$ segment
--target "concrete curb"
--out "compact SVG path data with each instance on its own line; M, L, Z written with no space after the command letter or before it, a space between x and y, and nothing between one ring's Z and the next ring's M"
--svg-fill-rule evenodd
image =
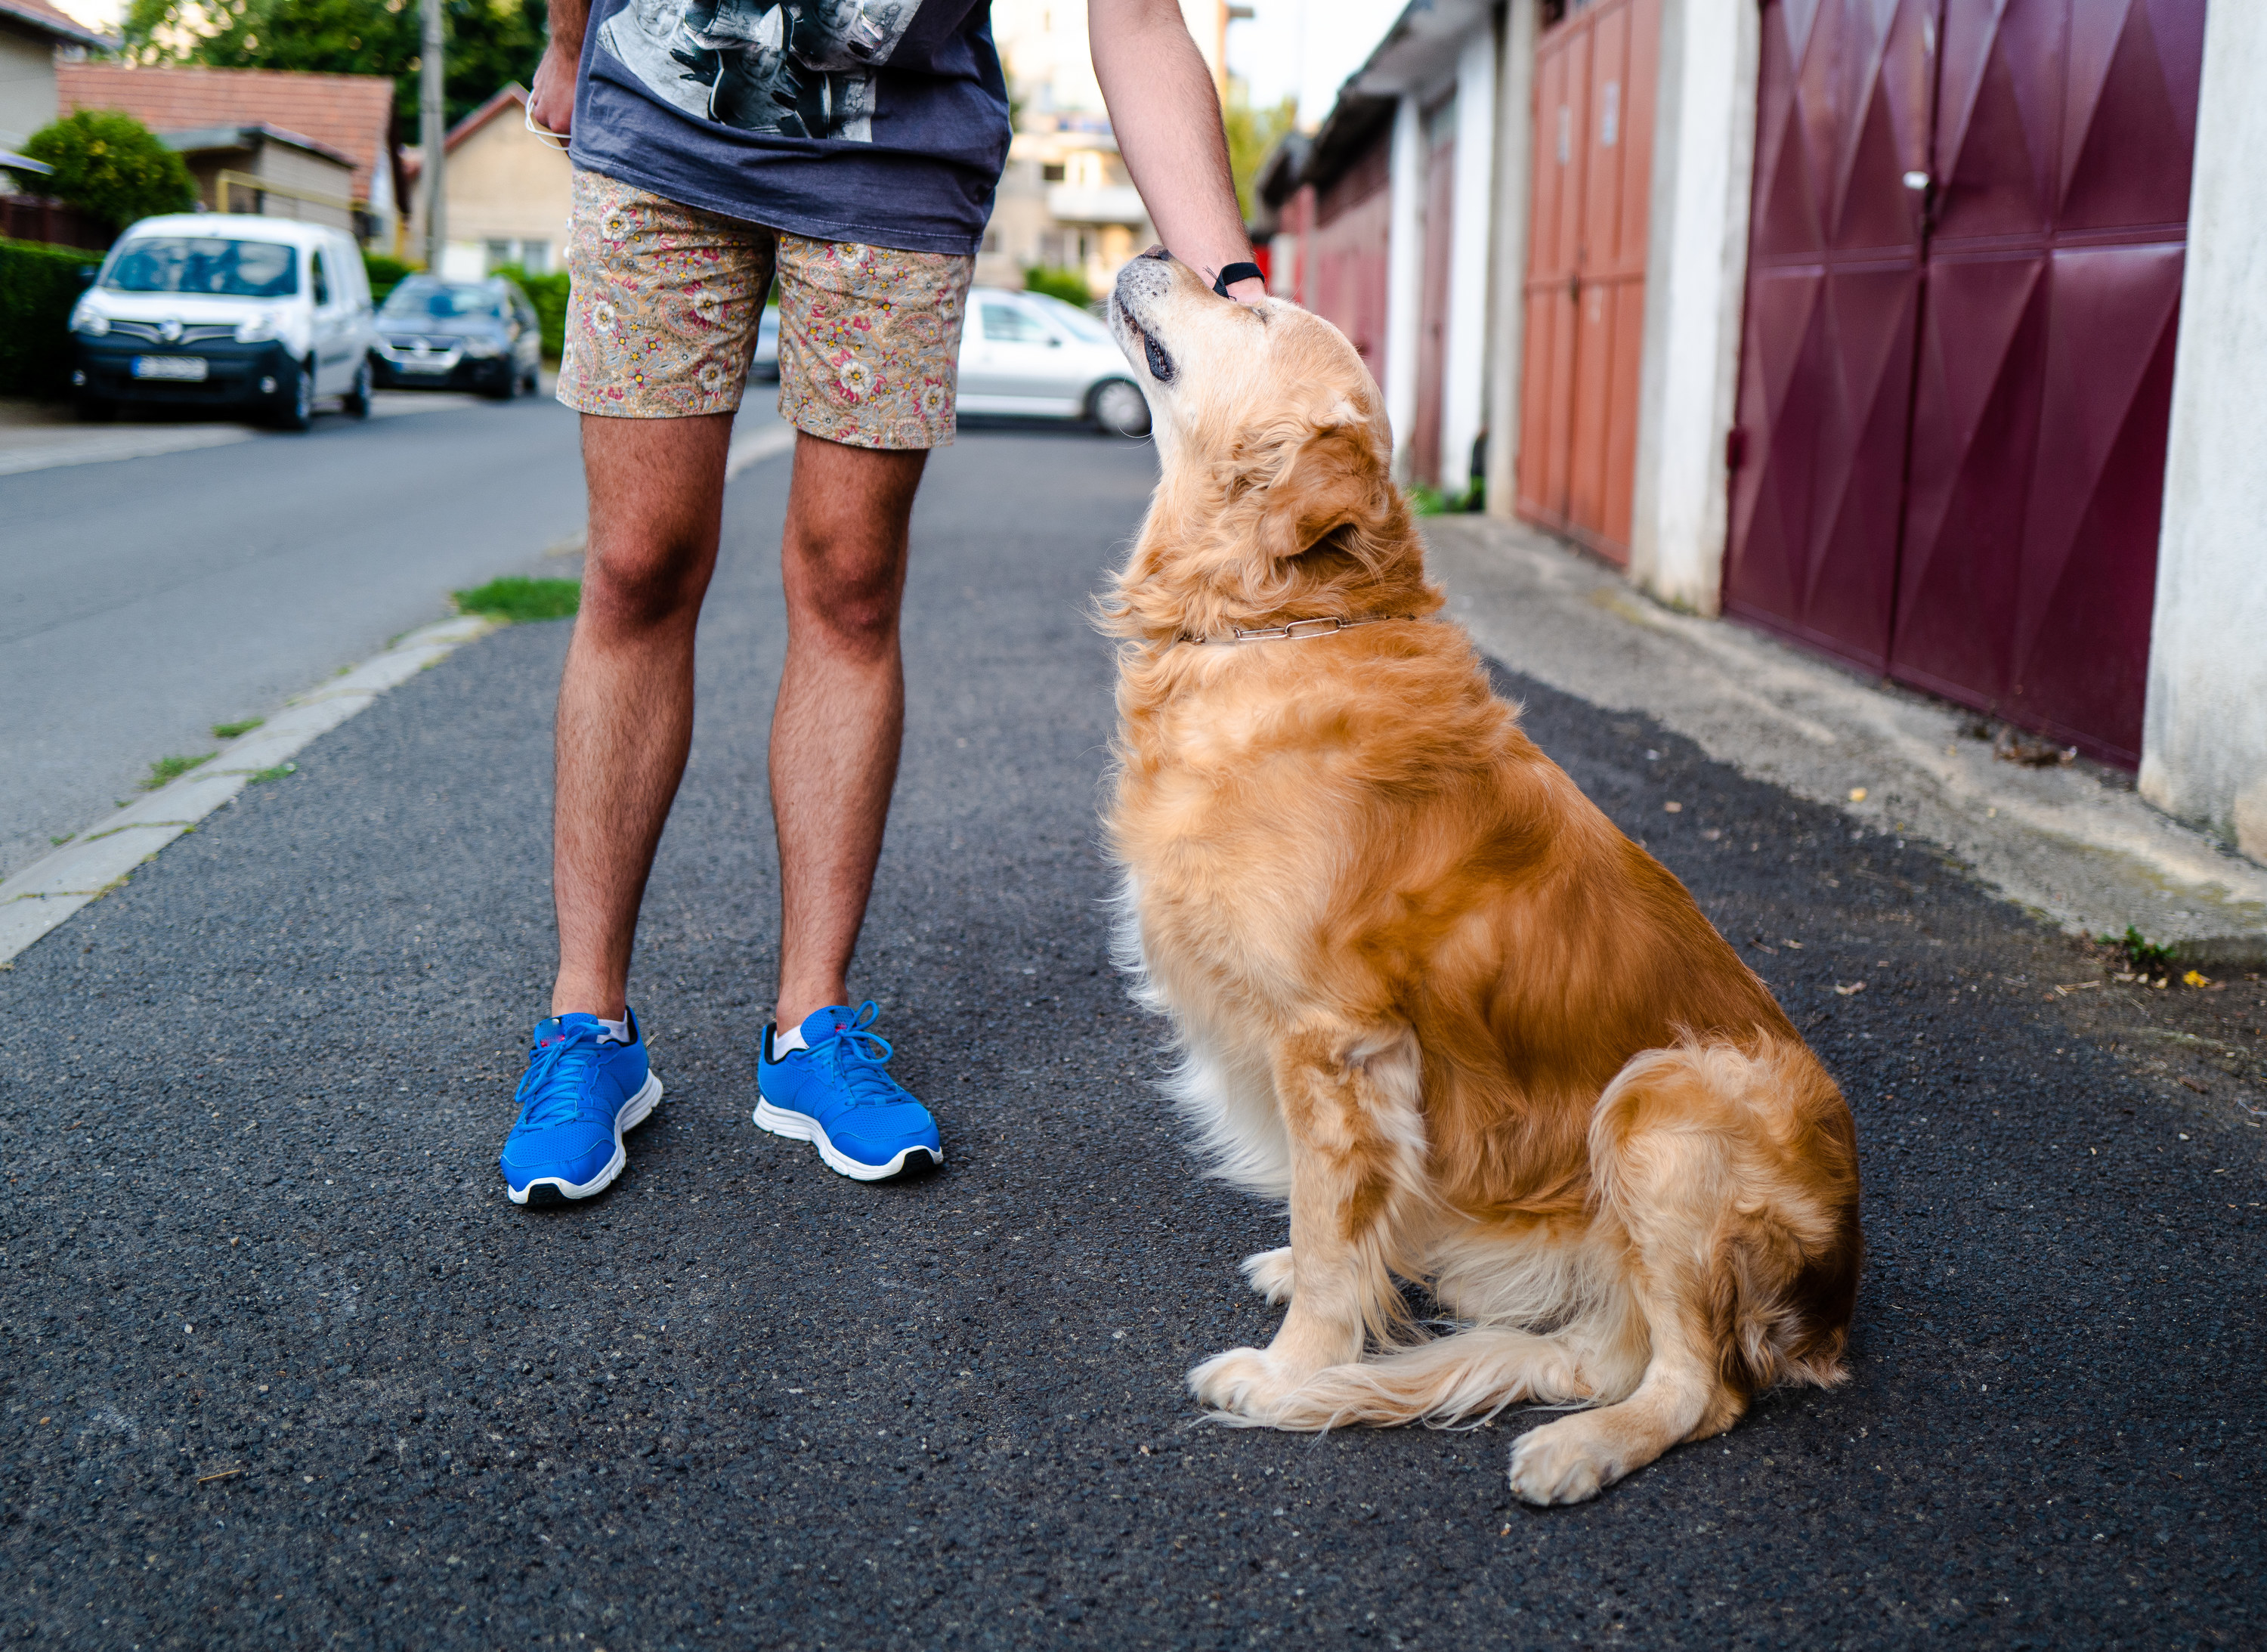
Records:
M226 745L208 761L137 802L95 822L73 841L0 882L0 966L121 883L137 867L238 795L258 775L280 767L296 753L373 703L376 699L460 647L499 628L496 620L464 615L422 627L383 652L292 700L285 710Z

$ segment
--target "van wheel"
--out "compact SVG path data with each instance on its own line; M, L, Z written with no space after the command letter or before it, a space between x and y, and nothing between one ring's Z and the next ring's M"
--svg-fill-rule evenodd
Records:
M279 387L279 403L274 417L278 429L292 432L305 432L312 424L315 375L313 360L310 358L306 363L294 365L284 385Z
M367 419L370 415L372 405L372 368L366 356L359 369L354 385L343 399L344 410L356 419Z
M1115 378L1104 381L1091 393L1089 401L1089 416L1094 423L1107 434L1126 438L1141 438L1150 434L1151 420L1148 407L1140 390L1129 380Z

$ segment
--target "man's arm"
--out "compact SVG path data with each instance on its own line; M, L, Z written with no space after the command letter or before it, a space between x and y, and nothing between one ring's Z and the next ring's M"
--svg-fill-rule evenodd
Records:
M1227 265L1251 261L1251 246L1236 205L1218 99L1212 78L1174 0L1089 0L1089 25L1094 67L1128 172L1168 249L1212 282ZM1246 300L1265 297L1264 283L1249 278L1229 288L1231 296Z
M537 126L561 135L570 132L579 62L590 17L590 0L548 0L549 40L534 76L528 105L528 114Z

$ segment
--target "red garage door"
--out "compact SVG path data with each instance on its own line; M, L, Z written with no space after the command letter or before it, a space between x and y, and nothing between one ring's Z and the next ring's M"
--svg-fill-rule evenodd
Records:
M1596 0L1544 33L1537 44L1529 267L1524 287L1525 337L1516 504L1519 515L1568 536L1617 562L1626 562L1632 518L1659 22L1659 0Z
M1726 609L1886 674L2014 720L2130 767L2138 755L2205 0L1767 0L1750 270Z

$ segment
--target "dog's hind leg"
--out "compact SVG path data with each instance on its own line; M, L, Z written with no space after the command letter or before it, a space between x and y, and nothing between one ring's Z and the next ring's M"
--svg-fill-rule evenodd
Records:
M1642 1378L1621 1402L1559 1420L1521 1436L1511 1452L1509 1487L1520 1497L1538 1504L1578 1502L1653 1460L1676 1443L1720 1434L1742 1415L1751 1393L1785 1377L1833 1381L1856 1268L1854 1147L1839 1094L1806 1051L1713 1046L1651 1051L1633 1059L1601 1098L1590 1132L1590 1158L1603 1222L1618 1224L1629 1239L1625 1282L1644 1318L1651 1347Z
M1236 1421L1270 1424L1281 1400L1317 1371L1358 1359L1370 1333L1386 1334L1404 1311L1390 1270L1400 1224L1422 1176L1426 1143L1419 1102L1420 1057L1413 1036L1404 1028L1379 1033L1337 1023L1303 1028L1279 1040L1274 1048L1275 1083L1291 1144L1291 1241L1288 1311L1268 1349L1236 1348L1207 1362L1190 1374L1190 1387L1201 1402Z

